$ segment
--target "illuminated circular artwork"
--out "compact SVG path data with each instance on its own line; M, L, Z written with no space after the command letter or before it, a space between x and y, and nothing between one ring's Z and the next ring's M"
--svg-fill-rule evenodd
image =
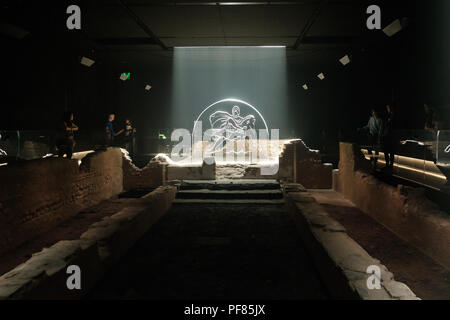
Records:
M197 131L201 125L203 131L207 132L208 140L212 142L208 149L210 153L222 151L228 141L236 141L248 139L250 134L259 134L261 129L268 135L269 131L265 120L257 108L242 100L231 98L216 101L204 109L200 114L194 123L193 133ZM240 153L243 150L235 150Z

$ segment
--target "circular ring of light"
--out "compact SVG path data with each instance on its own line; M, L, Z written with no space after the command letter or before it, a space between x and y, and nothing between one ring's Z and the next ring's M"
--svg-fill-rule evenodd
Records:
M210 108L217 104L224 102L236 102L241 103L250 107L259 115L263 122L267 132L267 138L269 138L269 132L268 127L265 120L262 115L255 107L248 103L242 100L231 98L226 98L228 99L223 99L215 102L204 109L200 114L194 123L194 125L192 133L194 135L197 123L204 113Z

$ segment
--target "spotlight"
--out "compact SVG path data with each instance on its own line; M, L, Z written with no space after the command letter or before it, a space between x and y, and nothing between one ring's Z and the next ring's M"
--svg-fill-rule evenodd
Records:
M316 76L321 80L323 80L325 77L323 73L321 73Z
M302 86L304 90L308 90L309 89L307 85L308 84L305 84Z
M350 63L350 57L349 59L348 55L346 55L339 60L341 64L345 66L346 65Z
M147 84L145 87L145 90L148 91L151 89L151 86Z
M397 33L402 30L402 25L399 19L397 19L383 29L383 31L387 36L391 37Z
M80 63L85 66L90 67L95 63L95 61L86 57L83 56L81 59Z

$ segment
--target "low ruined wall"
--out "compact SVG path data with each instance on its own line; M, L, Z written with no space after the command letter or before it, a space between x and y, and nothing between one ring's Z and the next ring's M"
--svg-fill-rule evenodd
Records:
M0 178L2 182L0 186L0 253L13 249L28 240L50 229L83 209L120 193L123 189L122 156L119 148L109 148L104 151L97 151L86 156L79 165L78 160L72 160L56 158L41 159L14 163L0 167Z
M176 187L170 186L159 187L159 188L139 199L129 199L130 206L121 210L94 223L79 238L72 240L62 240L34 254L26 261L4 275L0 276L0 300L30 299L34 300L63 299L79 299L88 294L90 290L102 277L149 229L159 219L168 211L176 195ZM71 265L79 266L81 273L81 290L67 290L67 268Z
M155 188L160 186L165 185L166 179L166 165L156 162L149 162L145 167L141 169L135 166L130 159L127 154L123 154L123 189L126 190L138 189Z
M294 145L290 143L284 145L281 153L279 157L279 165L278 178L282 181L290 182L294 182Z
M286 144L280 157L279 179L289 182L296 182L300 183L305 187L309 189L330 189L332 186L332 172L333 168L331 164L322 164L319 152L308 148L304 142L300 140L296 140Z
M208 164L205 162L203 162L202 165L194 166L185 166L169 165L167 168L167 172L166 176L168 181L175 180L216 180L216 165L214 161L212 164Z
M374 300L415 300L419 299L405 284L395 280L394 275L378 260L371 256L348 234L346 229L337 221L331 217L321 205L299 184L284 184L282 187L287 206L300 236L315 264L317 270L332 299L344 300L351 299ZM381 288L377 290L368 290L367 283L371 274L366 272L369 266L378 266L381 272L380 277Z
M337 190L350 200L363 211L403 239L413 245L421 251L446 267L450 269L450 217L439 209L437 205L427 199L423 194L423 189L400 186L396 188L378 180L369 173L369 163L364 157L356 145L348 143L340 143L340 153L339 172L336 183Z

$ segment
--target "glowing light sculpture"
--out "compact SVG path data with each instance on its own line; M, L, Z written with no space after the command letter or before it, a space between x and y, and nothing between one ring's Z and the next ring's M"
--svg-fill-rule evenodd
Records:
M264 118L257 108L250 104L242 100L231 98L227 98L215 102L204 109L200 114L194 123L192 138L192 161L198 161L214 159L216 163L224 164L233 163L261 163L266 162L269 166L278 165L278 157L279 153L278 142L279 138L278 129L272 129L270 136L268 127ZM211 128L206 130L202 136L202 117L209 122ZM228 103L227 108L231 108L231 112L225 109L218 109L220 103ZM206 148L203 156L203 144L206 140L210 142ZM249 107L250 111L243 114L242 107ZM208 116L204 114L213 108L212 113ZM269 144L268 139L277 140L277 144L273 141ZM259 132L259 140L257 133L257 128ZM226 159L222 159L225 154Z

